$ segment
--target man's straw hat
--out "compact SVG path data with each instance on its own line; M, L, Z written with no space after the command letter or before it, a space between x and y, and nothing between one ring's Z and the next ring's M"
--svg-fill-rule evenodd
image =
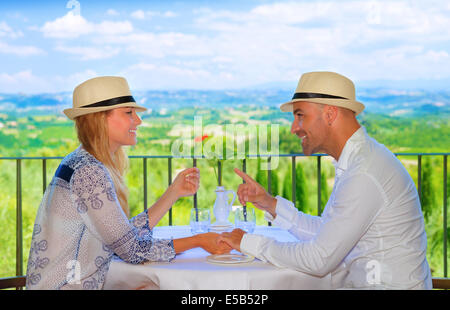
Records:
M355 88L353 82L344 76L333 72L310 72L302 75L300 79L294 95L291 101L285 103L280 106L281 111L286 112L293 112L293 103L299 101L305 101L314 103L318 103L346 108L352 110L357 115L363 111L365 107L363 104L355 100Z
M72 120L79 116L92 113L109 110L122 107L132 107L139 111L146 111L146 108L136 104L135 100L132 96L127 82L124 77L107 76L90 79L82 83L75 88L73 94L73 107L64 110L65 115Z

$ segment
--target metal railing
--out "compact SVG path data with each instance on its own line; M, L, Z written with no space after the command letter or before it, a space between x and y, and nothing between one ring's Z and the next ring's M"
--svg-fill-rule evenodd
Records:
M22 223L22 164L23 160L42 160L42 170L43 192L45 192L47 184L47 160L61 159L64 157L0 157L0 160L12 160L16 162L16 276L23 276L23 246ZM422 195L422 156L443 156L443 258L443 263L444 277L447 278L447 200L447 158L450 153L396 153L395 156L417 156L417 187L420 199ZM148 159L166 159L168 162L168 186L172 181L172 161L177 158L186 159L186 157L162 156L129 156L130 159L141 159L143 166L143 185L144 189L143 198L143 208L146 209L148 201L147 181L148 173ZM321 214L322 209L321 200L321 171L322 167L321 160L327 154L314 154L309 157L316 157L317 163L317 188L318 192L317 199L317 214ZM295 204L296 199L295 194L296 190L296 158L307 156L302 153L297 154L280 154L275 156L282 157L291 157L292 195L292 200ZM272 155L247 155L242 161L242 170L246 173L247 158L263 157L267 157L269 169L267 171L267 191L272 194L271 174L270 163ZM222 181L222 168L221 161L218 161L218 184L221 185ZM191 157L193 167L197 167L197 161L205 157L195 157ZM169 225L172 225L173 221L172 208L169 211ZM193 207L197 209L197 194L194 194Z

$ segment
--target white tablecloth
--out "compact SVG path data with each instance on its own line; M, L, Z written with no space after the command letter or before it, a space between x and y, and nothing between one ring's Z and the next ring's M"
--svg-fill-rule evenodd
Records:
M257 259L248 263L228 265L213 264L206 261L206 257L211 254L200 248L195 248L179 254L169 263L152 262L138 265L129 264L119 260L112 260L105 282L104 289L133 289L140 288L149 289L182 290L192 289L199 290L227 290L231 289L244 290L248 289L257 290L320 289L330 289L330 276L321 278L285 268L279 268L269 263L263 262ZM154 238L178 238L191 236L190 226L154 227ZM279 228L266 226L257 226L253 233L269 236L277 240L287 242L297 240L290 233Z

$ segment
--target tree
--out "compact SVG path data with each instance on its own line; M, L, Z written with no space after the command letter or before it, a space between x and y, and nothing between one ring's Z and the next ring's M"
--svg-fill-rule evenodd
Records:
M288 171L284 179L282 187L282 197L288 200L292 201L292 176L290 171Z
M328 191L327 180L325 171L322 170L321 173L321 180L320 184L321 192L321 209L322 211L327 202L329 197L328 195Z
M257 167L256 182L258 182L263 188L267 190L267 173L264 173L264 171L260 169L261 165L261 160L258 156L257 163Z
M422 168L422 173L421 196L421 202L422 210L426 219L429 217L432 211L433 207L436 203L436 197L432 179L433 170L432 163L432 159L428 158L424 158Z
M263 170L259 167L261 167L261 161L259 157L258 159L258 165L256 177L256 181L261 185L267 190L268 190L268 172L267 170ZM271 195L274 196L279 195L279 179L276 170L272 170L271 173Z
M306 183L304 171L302 166L300 163L296 165L296 189L295 187L296 199L295 204L298 210L301 211L306 211L308 203L307 190L307 183Z
M271 192L272 196L276 196L279 195L279 180L278 175L276 171L277 170L272 170L271 173Z

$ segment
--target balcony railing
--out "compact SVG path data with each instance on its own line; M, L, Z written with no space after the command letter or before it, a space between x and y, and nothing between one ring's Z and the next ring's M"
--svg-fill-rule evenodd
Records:
M0 157L0 160L16 161L16 277L20 278L24 276L23 267L23 246L22 223L22 162L25 160L38 160L42 161L42 172L43 192L45 192L47 184L47 160L60 160L64 157ZM400 156L417 157L417 187L420 198L422 195L422 158L425 156L442 156L443 158L443 229L443 268L444 278L447 278L448 265L447 264L448 257L447 253L447 177L447 158L450 153L396 153L395 156ZM172 181L172 164L174 159L181 158L186 159L186 157L162 156L129 156L130 160L142 160L143 170L142 168L143 196L143 208L147 209L148 197L147 185L148 181L148 159L166 159L168 163L167 167L168 179L168 186ZM315 154L310 156L316 158L317 163L316 167L317 179L317 214L321 214L322 209L321 200L321 181L322 157L329 156L325 154ZM292 195L292 200L295 204L296 199L295 195L296 181L296 158L307 156L299 152L299 154L281 154L275 156L282 157L291 157ZM247 161L249 158L262 157L266 157L268 162L267 178L268 182L267 187L268 193L272 192L270 161L273 155L247 155L242 161L242 170L246 173ZM222 169L221 162L218 160L218 183L222 184ZM205 158L203 157L190 157L193 167L197 167L197 161ZM173 213L171 208L169 211L169 225L173 224ZM194 194L193 207L197 209L197 194ZM15 279L14 277L7 279Z

